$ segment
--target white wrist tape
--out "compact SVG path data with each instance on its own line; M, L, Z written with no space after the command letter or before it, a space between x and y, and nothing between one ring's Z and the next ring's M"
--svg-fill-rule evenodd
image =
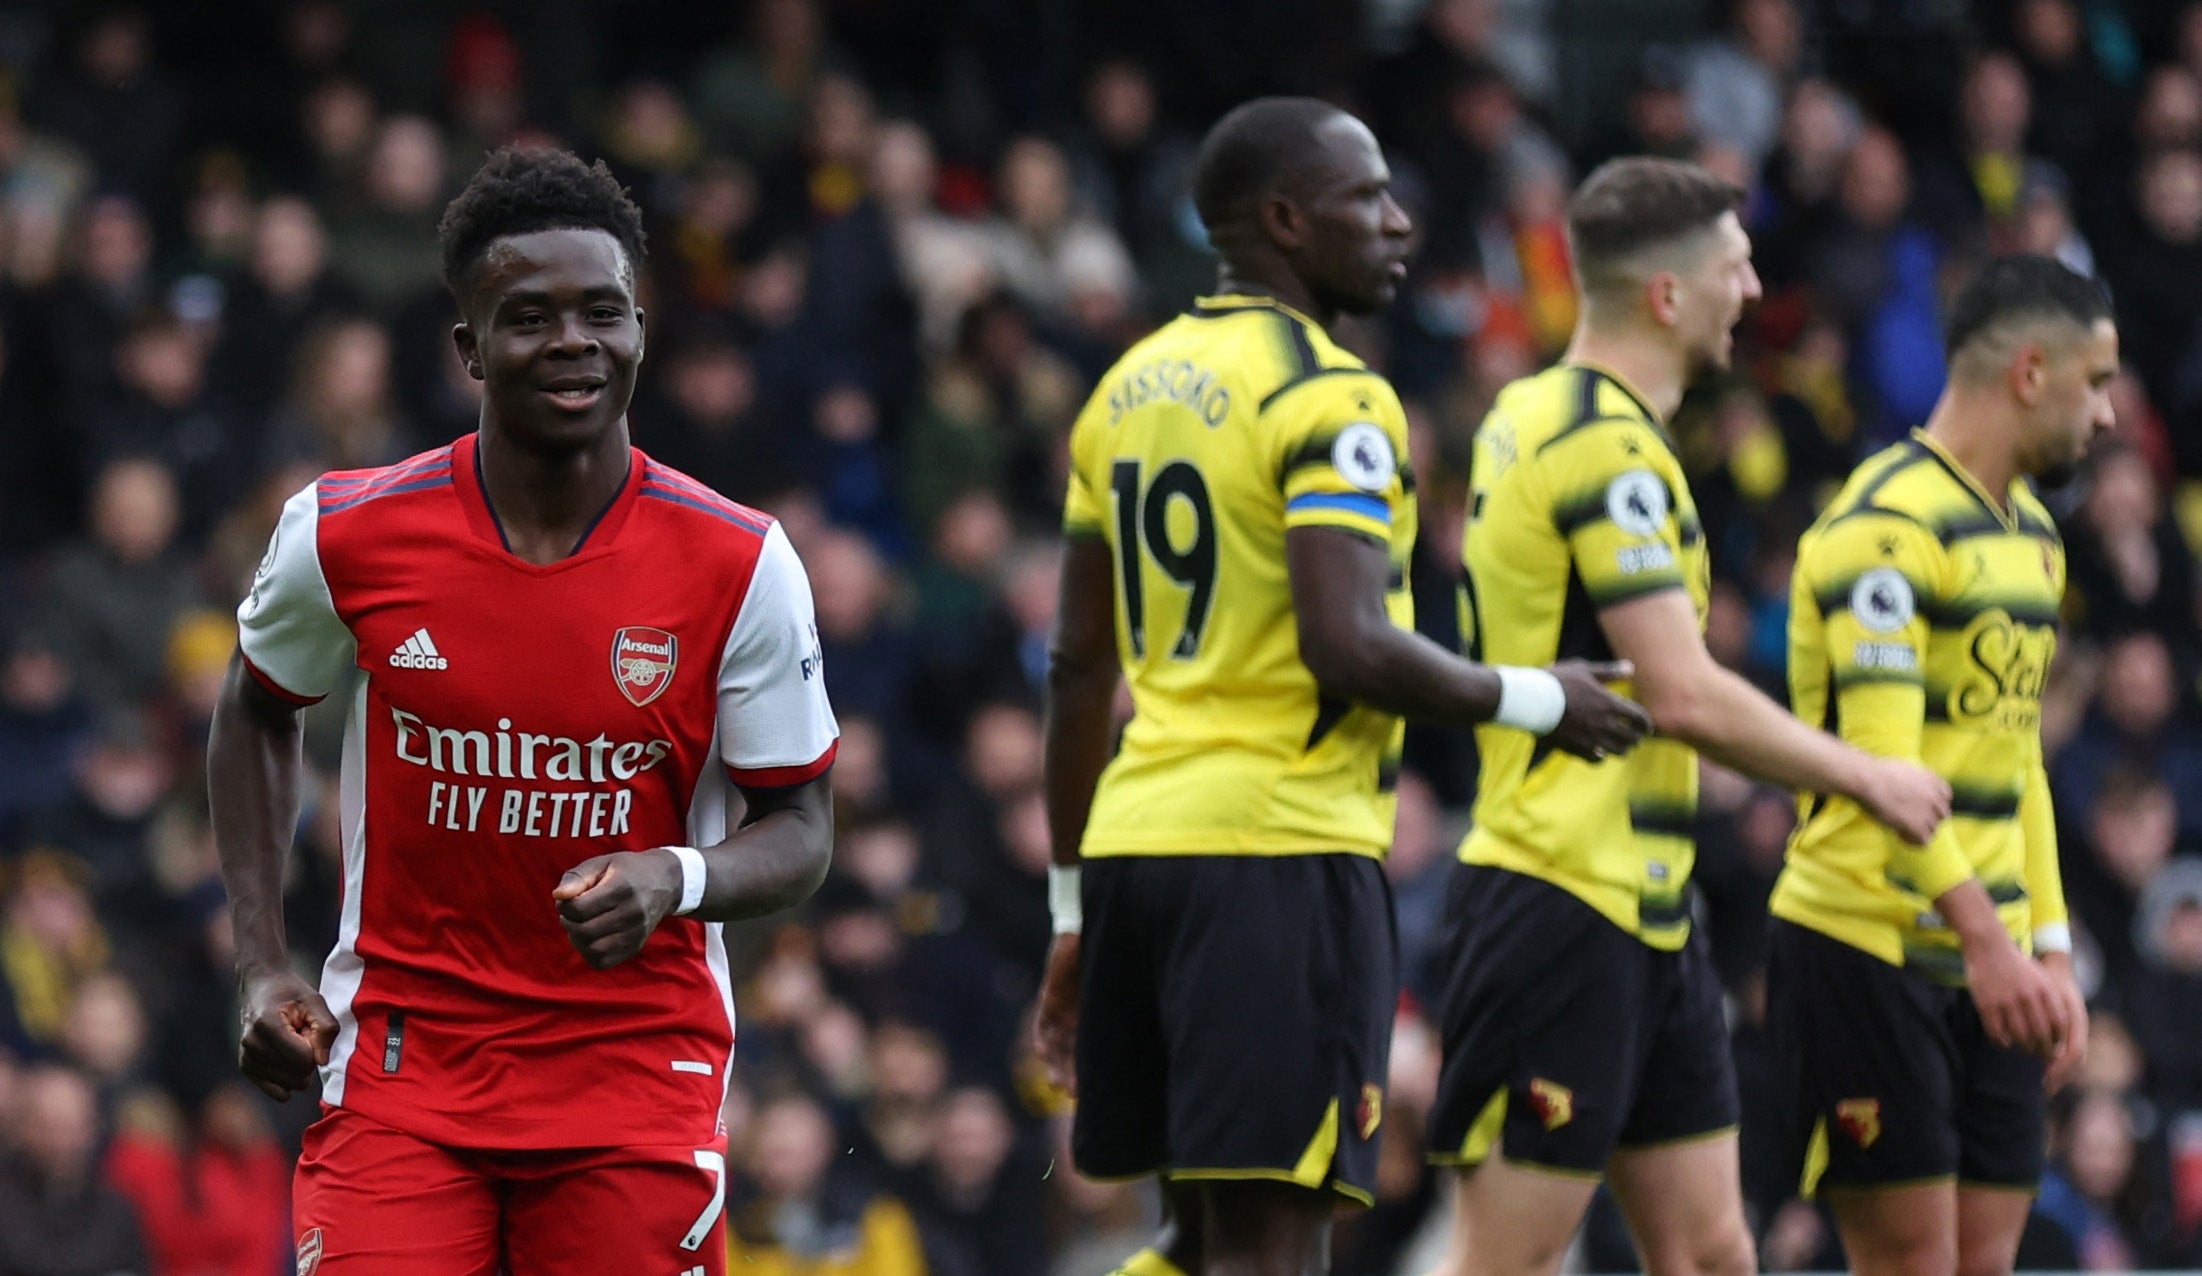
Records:
M1501 681L1502 687L1499 705L1493 719L1497 724L1527 731L1540 736L1548 733L1559 724L1566 708L1565 692L1557 677L1545 669L1513 666L1496 666L1495 670Z
M701 905L705 891L706 869L700 850L688 847L666 847L680 861L682 872L682 890L679 904L674 915L688 915Z
M2062 922L2045 924L2035 927L2032 934L2034 952L2038 955L2049 953L2071 953L2073 945L2069 925Z
M1048 871L1049 904L1054 935L1079 934L1082 930L1081 866L1051 865Z

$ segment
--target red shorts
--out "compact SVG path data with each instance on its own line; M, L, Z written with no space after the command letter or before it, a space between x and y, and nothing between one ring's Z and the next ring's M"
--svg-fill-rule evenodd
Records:
M656 1276L724 1276L724 1136L706 1147L634 1147L547 1151L484 1151L449 1148L415 1138L342 1108L328 1108L307 1132L295 1180L293 1210L300 1276L599 1276L611 1272Z

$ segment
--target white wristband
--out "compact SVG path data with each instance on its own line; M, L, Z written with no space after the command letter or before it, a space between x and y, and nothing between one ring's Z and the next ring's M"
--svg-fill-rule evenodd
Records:
M1492 720L1497 724L1522 730L1541 736L1553 730L1560 722L1566 707L1565 692L1557 677L1545 669L1513 666L1495 666L1494 670L1501 680L1502 688L1499 704Z
M2034 952L2037 956L2049 953L2071 953L2073 945L2069 925L2062 922L2045 924L2035 927L2032 934Z
M1049 903L1054 935L1079 934L1082 930L1081 866L1051 865L1048 871Z
M705 891L706 869L702 854L695 848L676 846L667 848L680 862L682 873L682 890L679 905L674 911L675 915L688 915L701 905Z

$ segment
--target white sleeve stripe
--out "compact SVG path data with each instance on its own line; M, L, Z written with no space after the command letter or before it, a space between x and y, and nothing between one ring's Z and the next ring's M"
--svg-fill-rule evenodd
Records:
M317 487L310 485L288 499L248 594L237 609L240 652L264 680L291 693L293 697L317 699L338 688L353 661L357 644L338 613L320 561Z
M818 767L839 735L826 692L809 584L800 561L778 523L768 529L721 660L719 682L721 760L737 772L750 775Z

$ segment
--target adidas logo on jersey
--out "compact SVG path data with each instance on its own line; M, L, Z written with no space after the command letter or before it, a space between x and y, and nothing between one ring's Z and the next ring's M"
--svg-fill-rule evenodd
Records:
M400 668L443 670L449 668L449 661L439 653L427 629L423 627L410 636L389 658L391 667Z

